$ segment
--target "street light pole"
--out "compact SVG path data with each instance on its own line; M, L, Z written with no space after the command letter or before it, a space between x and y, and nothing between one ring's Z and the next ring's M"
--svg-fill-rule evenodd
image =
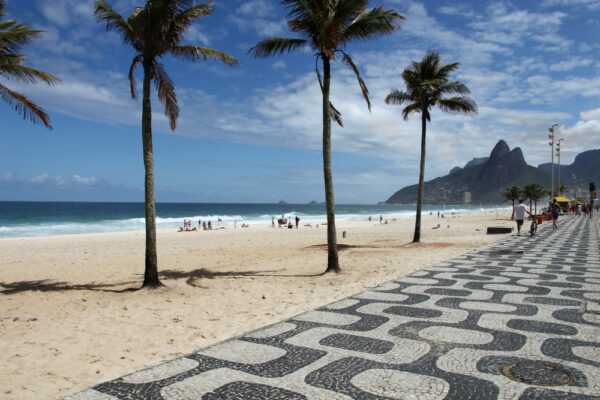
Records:
M553 124L549 129L550 135L548 135L549 141L550 139L549 144L551 148L551 199L555 198L554 197L554 128L559 125L557 124Z
M558 187L559 195L562 195L561 191L560 174L560 149L561 141L563 141L565 139L563 138L559 139L558 138L556 145L556 152L558 163Z

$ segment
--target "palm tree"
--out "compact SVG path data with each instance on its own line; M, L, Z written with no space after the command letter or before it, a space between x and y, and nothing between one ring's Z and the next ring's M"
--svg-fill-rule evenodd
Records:
M532 200L535 204L535 210L534 214L537 214L537 201L543 197L546 193L546 190L540 185L536 183L530 183L526 184L523 190L523 194L525 198L529 199L529 210L531 214L532 208Z
M340 272L336 237L334 195L331 165L331 118L342 126L341 113L332 105L329 98L330 88L331 61L336 61L338 56L353 70L357 77L360 88L370 111L370 102L367 88L356 66L351 58L344 50L345 46L352 41L365 40L394 32L398 27L397 22L406 18L396 12L379 6L367 10L368 0L284 0L280 3L288 9L288 26L290 30L302 36L302 38L290 38L272 37L263 40L248 51L256 57L264 58L282 54L309 47L315 52L317 66L316 71L322 93L323 143L323 164L327 217L328 241L328 265L325 272ZM320 59L323 65L323 80L318 65Z
M513 185L505 189L503 195L505 200L512 201L513 215L514 217L514 211L515 201L519 199L521 195L521 190L518 186L514 185Z
M566 187L564 185L560 185L558 189L560 195L561 197L566 190Z
M143 67L142 137L143 141L143 153L145 172L145 211L146 233L145 272L142 287L153 288L163 286L159 279L157 265L154 184L154 166L152 142L150 87L152 80L155 85L159 99L169 120L171 129L175 131L179 110L174 84L159 59L168 53L178 59L197 61L210 59L219 60L230 66L240 63L237 59L225 53L209 48L190 45L179 45L185 33L195 20L211 14L214 6L213 2L194 5L194 0L147 0L143 7L137 7L127 20L113 10L106 1L95 1L95 13L98 22L106 22L106 29L118 32L124 43L133 47L136 53L129 70L130 87L132 98L137 98L134 73L138 64Z
M434 51L428 53L420 62L414 62L404 70L402 75L407 91L394 90L388 94L385 100L387 104L401 105L406 103L408 105L403 110L404 121L408 119L409 115L413 112L421 112L421 145L420 168L415 228L413 242L420 242L421 220L421 211L423 198L426 145L426 129L427 121L430 121L430 109L436 105L444 112L456 112L468 114L477 112L477 107L474 101L469 97L463 95L471 93L468 87L460 81L449 81L449 75L458 68L459 63L455 63L446 65L441 63L439 53ZM453 97L441 97L447 94L453 94Z
M2 21L3 17L7 15L4 11L5 0L0 0L0 77L17 80L27 83L35 83L40 80L51 86L55 83L60 81L57 77L42 71L24 65L25 55L19 53L22 47L26 46L33 39L39 36L44 31L34 30L24 24L20 24L15 20ZM0 82L0 97L12 107L18 113L35 124L42 123L47 129L52 129L49 118L42 108L25 96L11 90Z

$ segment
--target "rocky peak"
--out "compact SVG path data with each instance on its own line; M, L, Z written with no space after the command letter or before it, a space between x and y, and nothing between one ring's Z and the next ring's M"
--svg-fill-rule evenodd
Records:
M504 156L509 153L510 153L510 149L508 145L504 140L500 140L495 146L490 154L489 160L495 160L500 158Z

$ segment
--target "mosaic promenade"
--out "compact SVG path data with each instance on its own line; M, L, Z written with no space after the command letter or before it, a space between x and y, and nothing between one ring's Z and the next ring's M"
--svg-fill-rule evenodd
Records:
M354 399L547 399L600 399L600 239L597 221L584 217L569 216L561 219L557 231L547 223L541 225L537 236L509 236L501 241L397 280L392 281L321 308L155 367L103 384L71 396L66 399L200 399L204 400L303 399L345 400Z

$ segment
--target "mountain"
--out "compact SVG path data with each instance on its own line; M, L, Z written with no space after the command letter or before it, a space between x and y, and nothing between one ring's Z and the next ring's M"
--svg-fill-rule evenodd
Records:
M471 192L471 203L497 203L503 200L503 192L508 186L515 185L522 187L528 183L534 182L546 187L550 186L551 180L550 173L527 164L519 146L511 150L505 140L500 140L493 149L488 158L475 158L463 168L443 177L436 178L424 183L424 203L447 203L460 204L464 203L464 192ZM416 203L418 185L412 185L403 188L392 195L385 203L390 204L405 204Z
M482 164L487 161L490 157L483 157L479 158L474 158L466 164L465 164L464 168L472 166L474 166ZM461 168L457 166L450 170L450 174L457 172L461 170Z
M569 188L573 187L573 173L576 177L576 182L578 186L583 185L584 191L587 191L589 182L595 182L598 187L600 183L600 149L596 149L583 152L576 156L574 162L569 165L561 165L560 168L561 184ZM551 174L551 163L539 164L538 168ZM558 166L555 162L554 172L555 176L555 185L558 186Z
M490 158L488 157L482 157L480 158L474 158L465 165L465 167L467 167L479 165L484 163Z

